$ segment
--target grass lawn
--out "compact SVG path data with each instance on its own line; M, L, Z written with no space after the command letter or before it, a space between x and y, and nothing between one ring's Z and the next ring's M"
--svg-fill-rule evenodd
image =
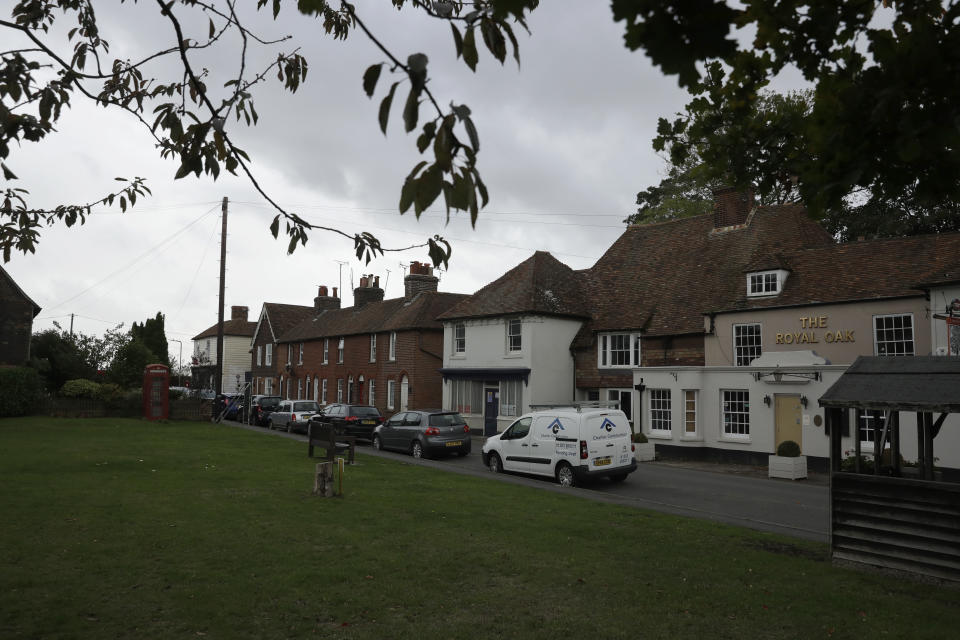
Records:
M31 418L0 420L0 638L499 638L876 638L949 638L960 628L960 591L832 567L823 545L718 524L588 501L571 494L556 494L480 478L460 476L361 454L345 475L345 498L311 497L313 464L304 444L256 432L200 423L151 424L135 420L79 420Z

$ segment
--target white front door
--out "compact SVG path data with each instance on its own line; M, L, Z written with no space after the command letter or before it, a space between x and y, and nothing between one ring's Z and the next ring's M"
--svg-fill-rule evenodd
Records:
M408 410L409 381L406 375L404 375L401 380L400 405L400 410L404 411Z

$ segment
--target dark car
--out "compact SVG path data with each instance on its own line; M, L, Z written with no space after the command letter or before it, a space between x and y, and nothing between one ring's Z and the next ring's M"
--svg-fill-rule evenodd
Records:
M409 452L416 458L453 453L463 456L470 454L472 442L469 427L459 413L452 411L430 410L418 410L397 413L375 430L373 437L373 446L378 449L391 449Z
M335 403L326 406L321 413L312 418L311 422L327 425L332 425L338 434L350 435L369 440L373 438L374 429L383 422L383 417L376 407L368 405L355 405Z
M243 399L243 395L233 394L226 394L221 397L220 402L218 406L223 419L232 420L237 420L239 415L240 409Z
M268 425L268 421L270 414L274 411L281 401L281 397L272 395L255 395L251 397L251 411L249 417L250 424L263 427Z

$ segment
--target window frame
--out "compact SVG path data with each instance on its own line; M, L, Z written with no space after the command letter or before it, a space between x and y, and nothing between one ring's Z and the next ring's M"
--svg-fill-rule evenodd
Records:
M874 355L884 357L907 356L916 356L916 333L914 319L914 315L911 311L902 313L880 314L872 315L872 324L874 348ZM910 334L909 342L910 344L910 352L898 353L880 353L880 344L898 344L897 340L881 340L878 334L880 330L877 325L878 320L897 319L909 318L910 324L909 330ZM905 331L904 327L884 327L882 331ZM906 342L906 340L902 340L898 342Z
M262 355L263 348L262 350L262 345L257 345L256 350L256 366L262 366Z
M640 367L642 359L642 336L640 332L617 331L599 333L597 337L597 363L599 369L627 369ZM612 364L614 353L627 353L628 364ZM622 338L626 337L628 341L626 349L621 348L613 349L613 337Z
M371 378L368 382L368 404L372 406L376 406L375 397L375 386L376 380Z
M265 346L265 366L272 366L273 345L272 343L267 343Z
M389 335L388 358L389 361L396 361L397 331L391 331Z
M298 365L302 365L303 363L304 348L304 344L302 341L300 344L299 342L298 357Z
M370 346L369 361L372 363L376 362L376 355L377 337L377 333L370 333Z
M328 358L329 350L329 338L324 338L323 350L322 357L322 364L326 366L329 362Z
M505 380L501 379L499 382L499 397L498 412L499 416L510 417L521 416L524 412L522 411L523 405L523 381L519 379L515 380Z
M515 354L522 351L522 318L509 318L505 320L506 326L506 339L507 353ZM514 346L514 338L516 342L516 346ZM512 330L516 328L515 332Z
M343 364L344 360L345 342L344 336L340 336L338 339L337 354L337 364Z
M699 405L699 390L695 389L682 389L684 418L683 423L683 437L689 439L699 439ZM692 413L693 432L687 429L691 422L691 411ZM692 394L693 409L689 408L690 396L687 394Z
M746 288L748 297L756 297L773 296L777 295L781 292L784 279L780 270L766 270L762 271L748 273L746 277ZM759 279L759 290L754 291L754 279ZM768 287L772 275L772 289Z
M751 437L750 432L750 389L721 389L719 394L720 404L721 432L721 440L749 441ZM728 403L738 402L743 405L739 411L728 411ZM732 416L745 416L745 420L739 421L728 421L726 417L728 413ZM727 425L740 425L744 428L743 432L729 430ZM739 399L728 399L728 394L742 394Z
M320 397L321 399L321 404L327 404L328 382L326 378L323 378L321 382L321 393Z
M648 407L648 422L650 435L655 436L668 436L672 437L672 393L670 388L649 388L647 407Z
M388 379L387 384L387 394L386 405L387 409L395 409L395 397L396 381L392 379Z
M734 323L731 329L733 338L733 362L734 366L741 367L749 366L752 361L762 355L763 351L763 332L762 323L758 322L747 322L743 323ZM738 344L738 339L742 338L751 338L755 336L747 334L738 337L738 329L746 327L756 327L756 336L757 340L756 344ZM751 351L757 351L756 355L750 356ZM740 355L743 348L744 354ZM743 363L740 362L745 359Z
M461 355L465 354L466 340L465 331L466 323L455 323L453 326L453 337L452 341L453 347L453 355Z

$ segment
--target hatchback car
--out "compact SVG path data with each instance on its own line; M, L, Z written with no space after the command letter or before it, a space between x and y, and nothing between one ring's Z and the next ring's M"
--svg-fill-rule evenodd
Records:
M251 411L249 415L249 422L258 426L267 426L270 414L275 410L282 400L280 396L266 395L255 395L251 397Z
M321 410L317 402L304 400L284 400L279 403L276 408L268 417L268 428L306 433L309 420Z
M376 407L368 405L356 405L335 403L325 407L321 413L311 420L315 423L333 426L337 433L354 436L371 441L375 428L382 423L384 418Z
M459 413L451 411L429 410L398 412L376 429L373 435L373 446L378 449L390 449L408 452L417 458L456 453L459 457L470 454L472 442L469 427Z

